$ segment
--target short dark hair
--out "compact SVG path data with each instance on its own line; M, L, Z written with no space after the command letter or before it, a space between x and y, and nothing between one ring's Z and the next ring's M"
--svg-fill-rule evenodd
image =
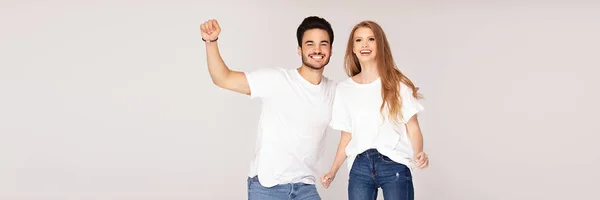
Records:
M327 31L330 39L330 45L332 45L333 44L334 36L333 30L329 22L324 19L320 17L314 16L309 16L304 19L297 29L297 36L298 46L301 47L302 39L304 34L307 30L314 29L321 29Z

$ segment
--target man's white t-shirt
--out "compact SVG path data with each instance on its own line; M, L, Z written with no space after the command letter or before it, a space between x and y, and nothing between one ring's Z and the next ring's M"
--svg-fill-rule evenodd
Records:
M352 138L345 150L347 157L348 172L352 169L352 165L357 155L369 149L373 148L377 149L380 153L387 156L395 162L403 164L412 169L412 163L413 151L411 143L407 133L406 124L411 117L424 109L417 99L412 96L412 90L402 82L400 86L400 92L402 104L401 111L403 117L401 123L391 123L387 117L387 111L385 108L382 116L380 109L383 100L381 94L381 82L380 78L370 83L362 84L355 82L351 77L337 84L330 125L333 129L338 130L345 131L351 134ZM385 115L386 120L382 119Z
M324 138L326 130L331 118L331 113L335 88L335 82L323 76L322 81L317 85L312 84L302 77L296 69L268 68L262 68L254 71L245 73L249 84L252 98L260 98L262 102L262 111L259 120L255 156L250 165L249 178L258 175L261 184L266 187L271 187L278 184L297 183L315 184L318 176L316 166L323 152Z

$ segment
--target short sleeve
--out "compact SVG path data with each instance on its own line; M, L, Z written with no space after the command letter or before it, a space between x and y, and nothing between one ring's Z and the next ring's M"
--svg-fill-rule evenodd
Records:
M259 69L245 73L246 78L250 89L250 98L263 98L268 97L274 93L274 87L277 86L277 81L281 75L280 71L275 68L259 68Z
M341 91L337 88L334 96L332 110L332 117L329 125L332 129L337 130L343 131L351 133L351 118L349 114L348 108L344 102Z
M407 123L410 119L411 117L420 112L424 110L424 108L420 103L413 95L413 90L409 87L403 84L401 84L401 94L402 106L401 111L403 119L402 118L403 123Z

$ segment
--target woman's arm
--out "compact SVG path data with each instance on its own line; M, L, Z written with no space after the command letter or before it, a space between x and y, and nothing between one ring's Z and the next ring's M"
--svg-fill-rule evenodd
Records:
M417 117L417 115L413 115L410 119L406 125L407 127L409 137L411 141L412 146L414 153L414 160L416 161L416 165L417 169L423 169L427 167L428 167L428 158L427 154L423 152L423 137L421 132L419 123Z

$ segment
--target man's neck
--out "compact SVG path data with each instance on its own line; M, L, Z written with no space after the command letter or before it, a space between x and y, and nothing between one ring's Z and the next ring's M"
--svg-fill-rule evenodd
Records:
M297 70L302 77L309 82L315 85L321 84L320 83L322 79L323 69L317 70L310 68L306 66L302 65L301 67L297 68Z

